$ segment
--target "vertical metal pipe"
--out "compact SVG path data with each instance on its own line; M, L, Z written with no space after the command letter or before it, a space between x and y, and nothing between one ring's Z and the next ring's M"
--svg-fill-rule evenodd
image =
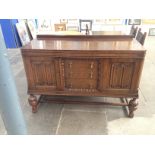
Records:
M14 80L11 72L10 65L6 51L6 49L2 32L1 27L0 25L0 111L5 127L7 131L7 134L12 135L23 135L27 134L27 132L25 123L23 115L21 109L17 92Z

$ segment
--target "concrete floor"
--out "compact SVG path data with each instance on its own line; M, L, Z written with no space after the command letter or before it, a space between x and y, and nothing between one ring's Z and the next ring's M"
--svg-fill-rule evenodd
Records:
M23 111L26 122L28 134L56 135L97 135L128 134L133 134L137 135L146 134L155 134L155 94L154 96L155 85L155 37L148 36L146 40L145 45L147 52L142 75L141 80L139 94L139 105L137 111L135 111L135 117L132 119L126 117L126 114L122 107L109 106L105 105L82 105L74 104L76 105L66 104L49 104L45 103L40 105L39 110L36 114L33 114L29 105L27 101L27 84L22 60L19 49L12 49L8 50L8 53L13 73L15 79L18 92L20 99L21 106ZM7 134L1 116L0 118L0 134ZM102 100L114 101L119 100L112 98L102 98Z

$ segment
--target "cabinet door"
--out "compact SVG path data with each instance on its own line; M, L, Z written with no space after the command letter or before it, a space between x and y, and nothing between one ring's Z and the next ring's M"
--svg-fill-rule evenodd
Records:
M29 85L29 89L34 90L42 91L46 91L55 90L57 86L56 77L55 61L51 58L45 57L27 57L26 60L26 69L28 80Z
M118 62L114 62L111 64L111 68L110 79L109 84L110 88L115 89L129 89L131 88L131 84L134 67L134 64L129 62L121 62L123 63Z
M138 72L138 64L137 66L138 61L135 59L102 59L101 62L100 86L100 90L107 90L114 91L119 93L120 92L129 92L132 88L132 86L133 82L134 82L136 85L137 81L133 81L134 79L136 80L136 78L134 78L136 75L136 69ZM137 88L136 89L137 91Z

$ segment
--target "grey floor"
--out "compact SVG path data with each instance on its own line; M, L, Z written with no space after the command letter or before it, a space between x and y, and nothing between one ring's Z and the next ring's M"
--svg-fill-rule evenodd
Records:
M29 105L27 101L27 84L22 60L19 49L12 49L8 50L8 54L16 84L19 96L22 109L27 126L28 134L57 135L90 135L125 134L155 134L155 94L154 96L155 85L155 37L148 36L146 40L145 45L147 52L142 75L140 84L139 95L139 105L137 110L133 119L127 118L125 110L121 107L110 106L104 105L82 105L74 104L76 105L68 104L61 104L63 103L55 104L41 104L37 113L33 114ZM1 116L0 118L0 134L7 134ZM101 98L100 100L111 101L115 101L119 99L111 98Z

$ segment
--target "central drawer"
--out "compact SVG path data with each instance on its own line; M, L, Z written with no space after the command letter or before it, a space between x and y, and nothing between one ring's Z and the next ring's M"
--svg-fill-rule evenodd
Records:
M80 89L97 89L98 73L98 64L97 60L91 59L93 60L83 59L84 60L76 59L69 59L65 60L64 61L64 72L65 84L65 88Z

